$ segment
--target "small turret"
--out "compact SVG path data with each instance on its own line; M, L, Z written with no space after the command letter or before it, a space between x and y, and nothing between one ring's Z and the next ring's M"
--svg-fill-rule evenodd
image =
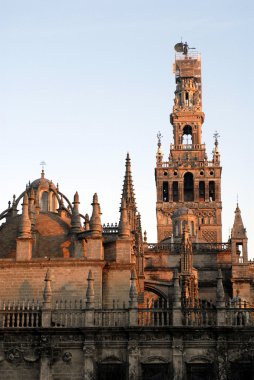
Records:
M248 261L247 243L248 241L246 230L243 223L241 213L241 211L237 201L237 206L235 211L235 215L233 227L231 233L232 256L233 263L241 263L239 264L247 263Z
M81 226L79 210L79 196L77 191L74 196L73 207L71 223L72 226L71 229L73 233L77 233L81 231Z
M28 202L28 195L26 191L23 200L22 208L22 212L19 229L19 234L16 241L17 245L16 246L16 260L19 261L26 261L31 260L32 256L32 243L31 226L31 222L29 217Z
M237 206L235 210L235 215L234 222L232 230L231 237L234 239L243 239L247 238L246 230L243 224L241 213L238 203L237 202Z

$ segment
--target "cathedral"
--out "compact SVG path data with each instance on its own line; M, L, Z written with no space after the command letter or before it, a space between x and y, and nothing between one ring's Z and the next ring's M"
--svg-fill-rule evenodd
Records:
M135 197L130 155L126 156L119 220L118 224L102 224L99 197L95 192L92 198L92 215L80 209L78 191L70 201L58 185L47 179L43 167L39 178L29 182L23 192L12 199L0 215L0 380L229 380L254 379L254 263L248 260L247 244L248 240L239 205L236 205L234 222L228 241L222 242L221 164L220 159L219 135L215 131L212 157L208 157L202 133L205 116L202 106L201 55L182 42L175 45L176 52L174 66L175 83L174 102L170 120L173 130L173 140L166 155L162 150L160 132L158 138L155 170L157 233L157 243L150 243L142 226Z

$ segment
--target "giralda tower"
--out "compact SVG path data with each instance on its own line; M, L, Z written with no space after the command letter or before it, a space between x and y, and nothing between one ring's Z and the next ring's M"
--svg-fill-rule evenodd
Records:
M193 241L204 242L222 242L221 219L222 204L221 199L221 176L220 155L218 145L218 134L214 133L215 143L212 159L208 160L205 145L202 140L202 129L205 117L202 106L201 56L195 51L189 49L187 44L180 43L175 46L176 54L173 69L175 76L176 87L173 110L170 116L170 121L173 127L173 136L174 142L170 146L168 161L163 160L160 135L158 135L158 145L155 174L157 194L156 210L157 218L157 233L159 242L172 236L177 236L183 233L184 226L178 223L174 226L174 214L189 214L191 222L190 228Z

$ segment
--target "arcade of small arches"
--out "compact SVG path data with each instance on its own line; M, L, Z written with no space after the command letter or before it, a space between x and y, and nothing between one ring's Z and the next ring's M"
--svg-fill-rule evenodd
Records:
M206 181L202 180L198 180L198 186L195 190L194 178L194 174L190 172L186 172L183 177L183 202L192 202L196 200L200 202L205 201L206 197L206 183L208 186L208 197L209 201L216 201L215 181L213 180ZM174 180L172 183L172 191L171 191L170 187L171 183L168 181L163 181L162 197L163 202L170 202L168 201L179 202L180 200L179 181ZM172 192L172 195L170 198L171 192Z

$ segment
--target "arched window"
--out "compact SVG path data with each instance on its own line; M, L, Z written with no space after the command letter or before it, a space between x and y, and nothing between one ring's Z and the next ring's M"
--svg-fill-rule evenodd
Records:
M189 172L187 172L184 176L184 200L185 202L194 201L194 183L193 174Z
M215 201L215 182L213 181L209 181L209 200L211 201Z
M184 129L183 130L183 139L182 143L185 144L192 144L192 127L189 125L185 125Z
M163 184L163 202L168 202L169 200L169 195L168 182L164 181Z
M178 187L178 183L179 182L175 181L173 183L173 202L178 202L179 200L179 194Z
M200 181L199 184L199 201L205 201L205 183L204 181Z
M42 193L41 200L41 211L45 212L48 211L48 193L49 192L45 191Z
M51 211L56 212L57 208L57 199L55 194L52 195L52 200Z

